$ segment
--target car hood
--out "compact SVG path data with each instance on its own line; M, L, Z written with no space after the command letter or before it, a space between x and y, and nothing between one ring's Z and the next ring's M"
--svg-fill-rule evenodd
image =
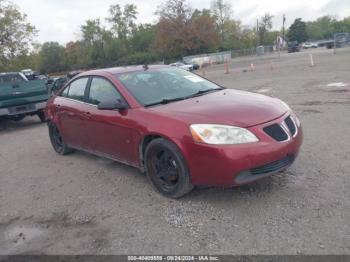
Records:
M289 110L285 103L278 99L258 94L248 92L229 89L224 89L226 90L219 91L194 98L157 106L149 109L156 113L172 117L189 123L190 124L203 124L207 123L212 124L222 124L233 125L241 127L248 127L268 122L280 117Z

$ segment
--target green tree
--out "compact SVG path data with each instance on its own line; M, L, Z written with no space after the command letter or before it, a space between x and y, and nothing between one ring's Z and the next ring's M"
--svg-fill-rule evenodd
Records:
M22 56L27 55L32 47L34 37L35 37L37 32L34 26L27 22L27 16L19 11L16 6L3 0L0 0L0 68L4 68L6 64L8 64L10 60L15 58L17 56Z
M336 17L331 16L327 15L319 18L314 21L307 22L306 25L307 34L309 38L313 40L328 39L333 39L335 33L350 32L350 17L347 17L341 20L337 20Z
M211 2L211 10L216 23L217 30L220 37L222 43L224 43L228 32L230 32L229 27L233 25L231 18L232 14L233 13L231 4L229 2L225 2L222 0L216 0Z
M112 32L120 39L125 40L132 35L132 33L136 28L136 24L135 22L138 14L136 5L131 4L127 4L124 6L124 10L123 11L119 4L115 4L117 5L111 5L109 9L109 16L106 20L111 24L112 28Z
M64 56L65 50L65 48L58 43L56 42L47 42L43 44L41 49L39 53L40 57L39 69L44 73L48 73L59 72L64 71L66 68Z
M288 31L287 36L289 41L298 41L299 43L304 42L308 39L308 37L306 29L306 23L301 20L301 18L297 18L294 22L290 27Z
M150 24L140 24L134 31L131 39L131 43L132 49L136 52L147 52L152 50L154 45L155 33L156 33L155 28L155 26Z
M350 17L347 17L342 20L336 21L338 20L334 21L333 25L334 33L340 33L344 32L346 33L350 33Z
M83 42L86 54L85 53L86 63L87 67L93 67L104 66L106 63L106 56L105 52L106 44L106 40L109 36L109 32L102 27L100 23L100 19L94 19L92 20L87 20L84 25L81 26L81 30L83 39Z
M87 44L82 41L74 41L76 42L70 41L72 42L67 43L65 49L64 58L65 56L65 64L67 65L67 69L72 70L82 69L87 67L87 56L86 45Z
M102 41L103 31L105 30L101 27L100 23L100 19L94 19L92 20L87 20L84 25L81 26L81 30L83 39L84 41L90 44L93 44L94 42L98 42Z
M260 19L259 24L258 32L259 38L259 44L265 45L266 44L271 44L267 41L266 37L268 33L272 28L273 27L272 20L273 16L268 13L267 13Z

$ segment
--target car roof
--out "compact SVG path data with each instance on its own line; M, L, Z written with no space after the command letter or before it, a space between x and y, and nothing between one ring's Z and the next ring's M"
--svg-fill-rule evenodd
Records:
M133 72L142 71L146 70L144 65L136 65L138 66L133 66L117 67L101 69L92 70L81 73L79 76L86 75L95 74L99 75L98 74L108 73L113 75L117 74ZM165 68L169 68L169 66L163 65L148 65L148 70L151 70Z

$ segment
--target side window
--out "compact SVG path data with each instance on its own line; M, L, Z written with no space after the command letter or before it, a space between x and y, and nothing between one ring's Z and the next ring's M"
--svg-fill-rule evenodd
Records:
M63 91L61 94L62 97L67 97L68 96L69 88L71 86L67 86ZM56 88L56 81L52 89L53 89L54 92L56 90L55 86Z
M81 78L76 80L70 84L68 94L66 97L77 100L81 101L85 101L84 100L85 89L87 85L88 79L86 76L85 78ZM69 88L66 88L63 93L68 89Z
M89 103L96 105L97 105L102 101L113 98L118 99L122 98L121 97L121 96L114 86L108 81L102 78L96 78L98 77L94 78L93 79L91 83L89 98Z

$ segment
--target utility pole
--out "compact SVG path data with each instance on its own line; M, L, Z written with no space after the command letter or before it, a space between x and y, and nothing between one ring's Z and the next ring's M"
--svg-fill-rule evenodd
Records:
M257 48L259 45L259 20L257 19L256 35L257 37Z
M283 41L284 39L284 26L286 23L286 16L287 15L283 14L283 28L282 26L283 30L282 28L283 32L282 35L283 33Z
M285 38L285 27L286 17L284 13L283 16L283 42Z

